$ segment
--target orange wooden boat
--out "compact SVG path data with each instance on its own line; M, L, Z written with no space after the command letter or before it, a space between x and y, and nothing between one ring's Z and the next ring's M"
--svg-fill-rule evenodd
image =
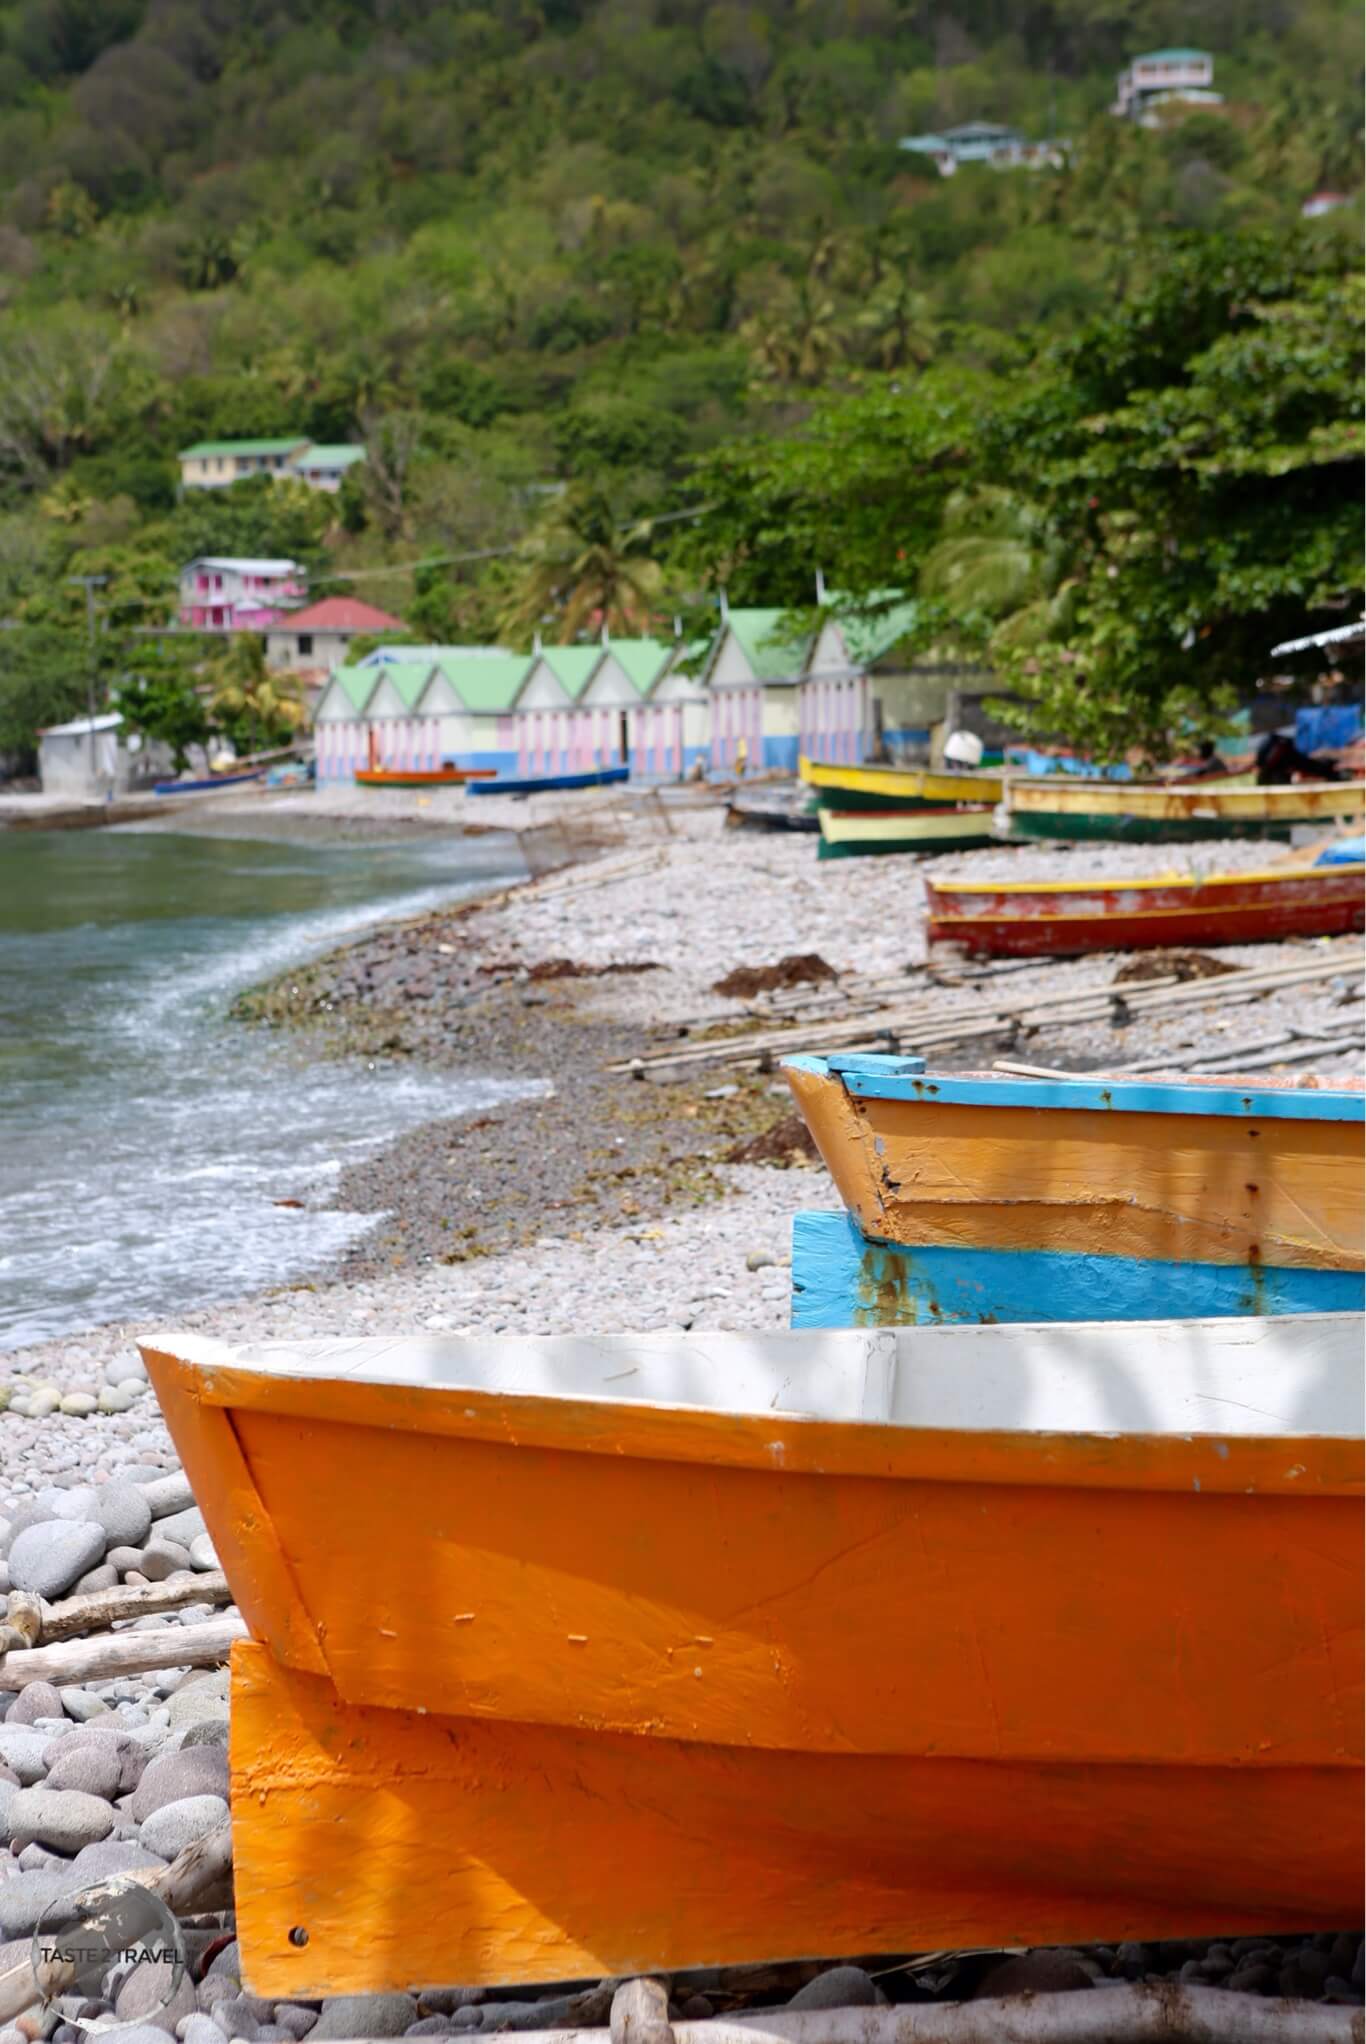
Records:
M1093 951L1195 944L1225 944L1303 936L1344 934L1366 928L1366 865L1273 867L1260 871L1204 875L1171 872L1147 878L1106 881L926 881L929 941L948 941L987 955L1064 955Z
M419 788L462 785L468 782L495 778L495 768L462 768L447 766L432 770L387 769L373 766L355 770L354 779L357 784L370 787Z
M253 1638L234 1652L231 1753L239 1932L246 1982L272 1999L401 1987L416 1980L528 1982L810 1954L1314 1929L1352 1920L1360 1895L1362 1401L1359 1315L874 1330L822 1334L328 1340L235 1350L190 1334L143 1348L167 1419Z

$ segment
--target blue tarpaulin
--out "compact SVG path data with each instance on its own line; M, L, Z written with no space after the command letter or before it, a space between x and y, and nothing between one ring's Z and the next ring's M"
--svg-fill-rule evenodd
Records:
M1366 862L1366 837L1357 837L1338 841L1323 850L1314 861L1317 866L1333 866Z
M1310 754L1322 750L1338 750L1351 744L1363 731L1363 711L1360 702L1337 705L1319 705L1303 707L1296 712L1295 741L1302 753Z

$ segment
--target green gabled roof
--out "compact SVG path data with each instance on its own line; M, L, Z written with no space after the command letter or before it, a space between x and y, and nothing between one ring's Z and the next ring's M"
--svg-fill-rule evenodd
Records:
M393 661L378 665L375 671L382 678L390 681L405 708L412 710L416 708L433 672L433 662L425 660Z
M219 456L241 456L246 457L276 454L285 455L298 448L311 446L306 435L296 435L281 439L248 439L198 442L180 451L179 459Z
M380 667L354 665L339 667L333 671L328 686L336 686L340 688L357 714L362 713L381 676L386 670Z
M319 444L309 443L304 453L298 457L297 465L305 467L325 467L348 466L364 460L366 456L366 447L362 444Z
M608 640L604 650L616 660L637 692L643 697L647 695L663 671L673 651L673 646L650 638Z
M600 643L586 644L554 645L541 648L540 655L572 700L577 700L586 688L602 658L604 649Z
M497 714L510 710L531 664L531 655L521 653L495 651L468 653L446 650L436 652L436 664L467 709L474 714Z
M796 642L783 642L776 637L777 626L785 613L781 608L730 609L727 622L744 652L757 678L767 681L792 680L800 674L810 647L809 635Z
M1210 59L1211 53L1204 50L1188 47L1172 47L1145 52L1131 59L1131 65L1164 61L1169 62L1201 61Z
M841 592L831 592L829 607L834 613L851 660L861 665L871 665L891 651L920 621L920 609L916 601L895 590L878 590L858 599Z

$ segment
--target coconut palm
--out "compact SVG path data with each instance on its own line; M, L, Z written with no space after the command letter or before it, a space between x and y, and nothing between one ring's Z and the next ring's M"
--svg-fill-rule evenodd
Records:
M213 720L249 752L287 741L305 720L305 708L300 683L292 675L271 670L266 664L264 639L258 634L235 634L229 646L214 659L209 668L209 706Z
M566 644L586 630L607 629L624 635L649 631L661 590L663 572L652 554L652 528L649 521L632 524L620 522L606 493L594 486L579 486L556 498L515 555L508 597L499 616L499 633L513 643L523 643L539 630Z
M1065 563L1056 537L1039 507L1009 489L991 486L953 493L945 506L943 536L923 562L919 580L920 594L942 600L958 615L976 615L999 624L1055 595L1063 582Z

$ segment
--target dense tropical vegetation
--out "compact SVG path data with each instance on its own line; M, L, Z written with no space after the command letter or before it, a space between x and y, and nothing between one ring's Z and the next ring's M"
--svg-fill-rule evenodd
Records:
M1247 682L1274 635L1336 617L1359 593L1356 211L1300 218L1309 192L1360 186L1358 14L1342 0L1043 0L1025 11L996 0L495 0L479 10L432 0L15 0L0 11L0 614L10 626L0 687L0 751L21 752L36 722L83 706L88 668L166 734L230 712L231 690L184 700L201 648L150 635L173 615L176 566L199 551L286 553L307 563L315 590L349 587L404 615L422 637L479 639L705 610L723 583L737 600L807 604L816 570L859 599L895 584L920 593L925 634L961 636L1040 703L1040 717L1104 749L1139 723L1154 732ZM368 459L335 499L264 480L178 499L175 450L199 437L289 432L366 443ZM1115 71L1135 49L1193 40L1214 51L1225 105L1140 131L1107 115ZM904 134L978 116L1071 139L1066 169L943 178L895 145ZM79 575L103 575L93 655Z

